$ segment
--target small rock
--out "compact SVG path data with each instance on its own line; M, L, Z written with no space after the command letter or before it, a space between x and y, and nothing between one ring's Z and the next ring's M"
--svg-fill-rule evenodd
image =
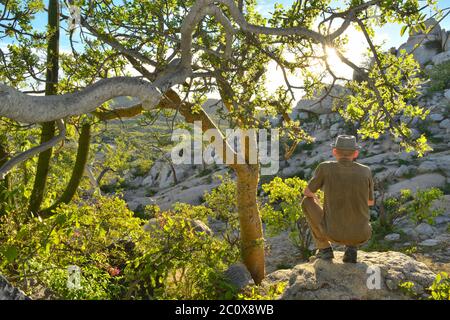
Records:
M396 233L394 233L386 235L384 239L387 241L398 241L400 238L400 234Z
M442 129L448 129L446 130L450 129L450 119L446 119L441 122L440 121L439 127ZM450 102L450 89L445 93L449 92L449 97L446 98L449 99Z
M444 216L439 216L435 218L435 222L437 225L442 224L449 222L450 222L450 217Z
M431 114L429 117L432 121L439 122L443 120L444 118L442 114L434 113L436 114Z
M331 137L335 137L338 133L340 127L340 123L337 123L333 124L330 128L330 135Z
M407 236L410 238L415 239L417 239L419 234L418 233L415 229L411 228L406 228L402 230L405 234Z
M405 165L401 165L395 172L395 176L398 177L402 177L410 172L410 168L409 167Z
M445 98L450 101L450 89L447 89L444 94Z
M0 275L0 300L30 300L30 298L25 295L22 291L15 287L10 284L4 277Z
M144 186L147 186L148 187L153 185L154 180L152 176L150 175L146 177L145 177L142 182L143 187Z
M298 114L298 118L301 120L307 120L309 117L309 113L307 112L299 112Z
M432 236L434 232L433 227L426 223L421 223L414 229L421 235L428 236Z
M436 164L430 161L424 161L423 164L422 162L418 168L418 172L421 173L436 171L438 168Z
M428 239L419 243L419 246L423 246L430 247L437 246L439 243L439 241L435 239Z
M242 289L244 287L249 284L252 279L251 275L244 264L240 263L238 263L230 266L225 272L225 276L230 282L232 284L238 288L238 289Z

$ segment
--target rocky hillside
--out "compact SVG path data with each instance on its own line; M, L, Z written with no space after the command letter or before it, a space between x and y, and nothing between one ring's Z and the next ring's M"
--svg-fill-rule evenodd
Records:
M433 272L450 271L450 236L449 232L450 206L450 88L438 91L430 89L430 83L424 83L417 103L430 112L425 121L415 119L411 124L413 135L418 138L424 132L434 150L419 159L415 153L407 153L400 150L397 141L386 135L377 140L361 141L362 149L358 161L371 167L376 183L376 203L381 203L385 198L398 196L403 188L414 192L435 187L440 188L446 194L442 199L433 203L433 207L442 209L442 214L436 218L434 224L423 222L418 225L405 216L394 220L394 232L385 236L382 242L386 247L400 251L409 251L409 257L397 252L375 253L361 253L362 262L354 266L345 266L340 263L328 264L322 261L296 265L300 261L286 234L267 239L268 246L267 269L270 274L268 281L289 280L289 285L282 298L287 299L302 299L343 298L358 299L399 298L406 297L397 289L400 282L410 280L417 284L416 288L421 295L434 276ZM124 198L132 211L140 210L148 204L157 204L165 210L177 201L200 205L204 193L217 186L220 182L213 176L232 172L226 167L218 166L182 165L171 167L165 160L156 162L146 176L128 176L128 184L134 187L124 191ZM301 120L303 127L316 141L312 144L301 144L289 160L281 161L278 175L282 177L298 177L309 179L318 163L332 158L330 145L338 134L355 133L355 128L349 124L333 109L334 101L331 97L345 94L345 88L337 86L329 97L316 104L316 100L301 100L291 113L292 118ZM450 60L450 33L437 26L429 34L415 33L393 53L405 50L412 53L423 68L429 70ZM368 290L365 284L367 266L379 265L383 274L382 289L373 291ZM379 215L379 206L370 211L374 219ZM423 264L415 260L424 261L432 271ZM435 21L429 20L428 25L435 25ZM286 265L289 269L277 270ZM149 189L153 190L152 195L147 194ZM173 182L175 171L177 183ZM419 47L414 49L419 42Z

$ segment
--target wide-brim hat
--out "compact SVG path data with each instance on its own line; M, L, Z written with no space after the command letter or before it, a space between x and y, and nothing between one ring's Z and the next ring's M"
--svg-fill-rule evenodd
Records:
M346 150L360 150L361 146L358 145L356 141L356 137L352 135L339 135L336 139L335 143L331 144L330 146L337 149Z

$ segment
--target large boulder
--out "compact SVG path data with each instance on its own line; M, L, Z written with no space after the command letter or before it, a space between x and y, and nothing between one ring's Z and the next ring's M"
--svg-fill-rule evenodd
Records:
M304 111L311 112L317 114L328 114L333 112L334 103L337 97L341 97L345 96L348 92L344 87L339 85L335 85L330 89L324 89L320 91L315 94L313 99L304 99L299 101L296 107L293 112L292 116L295 118L295 115L299 113ZM328 94L328 90L330 91Z
M172 168L169 162L162 160L157 160L150 170L149 174L143 179L142 184L147 187L157 187L161 189L167 188L173 185L175 181ZM182 164L178 165L174 165L173 168L174 168L177 182L181 182L193 174L194 170L194 166L187 164Z
M434 39L441 38L442 36L442 30L437 20L433 18L428 18L424 23L427 31L426 35L422 30L413 31L410 35L411 36L419 36L421 35L426 36L430 39Z
M450 51L450 31L447 31L443 30L442 37L442 47L444 51Z
M0 300L29 300L30 298L25 295L22 291L15 287L10 284L4 277L0 275Z
M426 174L419 175L415 177L401 181L395 184L389 186L388 190L388 194L393 195L398 195L402 189L407 189L411 190L414 194L418 189L422 190L427 189L434 187L442 187L445 185L446 181L445 177L437 173L430 173Z
M432 60L433 57L442 52L442 32L441 28L435 19L429 19L425 22L426 28L434 28L427 34L425 34L421 31L413 32L409 37L406 43L402 44L399 48L397 54L400 55L403 49L408 53L412 53L417 62L422 66L423 66Z
M398 286L405 282L410 282L414 283L413 291L420 296L426 296L426 289L431 285L435 278L435 274L423 263L419 262L400 252L366 252L358 251L358 264L346 264L342 262L343 252L335 252L335 259L331 262L323 260L299 264L292 269L279 270L269 274L265 280L265 285L287 280L288 284L280 299L288 300L362 300L405 299L409 298Z
M441 64L450 60L450 51L446 51L438 54L432 58L432 62L436 65L437 65Z

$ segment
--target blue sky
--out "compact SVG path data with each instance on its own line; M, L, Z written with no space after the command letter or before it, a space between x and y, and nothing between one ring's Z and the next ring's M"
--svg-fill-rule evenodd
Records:
M407 36L400 37L400 33L401 25L391 24L379 29L377 33L378 33L379 38L386 41L386 48L393 47L393 46L397 47L401 44L406 41ZM266 16L270 16L270 12L272 12L274 7L275 3L281 4L287 7L291 6L294 0L259 0L258 3L259 10ZM47 22L47 18L45 13L37 16L36 22L35 24L37 28L44 28ZM69 50L69 46L68 37L61 37L61 45L63 49ZM445 28L446 30L450 30L450 17L448 17L441 23L441 27ZM449 0L439 0L439 5L441 9L450 5ZM336 3L342 3L342 0L335 0ZM49 1L45 1L46 3Z

